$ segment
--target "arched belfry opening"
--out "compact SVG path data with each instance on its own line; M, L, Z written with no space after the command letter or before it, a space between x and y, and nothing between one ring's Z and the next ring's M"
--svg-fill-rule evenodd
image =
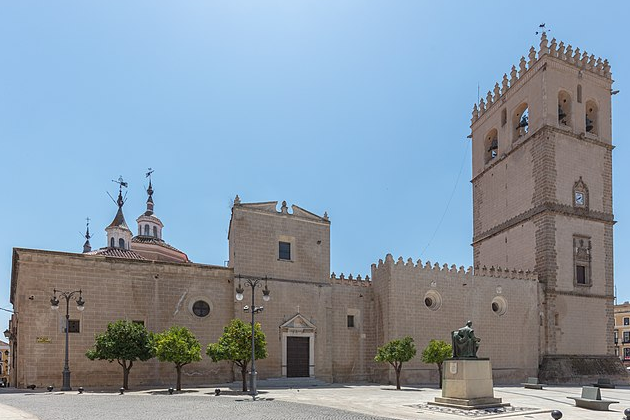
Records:
M515 109L512 119L512 125L514 129L513 141L516 141L520 138L526 135L529 131L529 111L527 103L523 103Z
M484 157L484 161L486 164L496 158L498 154L498 133L497 129L493 129L484 137L484 151L485 149Z
M593 100L588 100L586 103L585 128L587 133L590 133L596 135L598 134L598 108L596 104Z
M568 92L561 90L558 94L558 124L561 126L571 126L572 110L572 103L571 98Z

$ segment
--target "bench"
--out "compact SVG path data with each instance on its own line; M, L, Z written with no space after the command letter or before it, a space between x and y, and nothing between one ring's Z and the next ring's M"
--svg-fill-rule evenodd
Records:
M600 388L609 388L613 389L616 387L615 386L611 381L609 378L602 378L598 379L597 383L593 384L593 386Z
M536 377L528 377L526 382L521 384L524 388L535 389L543 389L543 386L547 386L544 384L542 384L538 382L538 378Z
M613 403L618 403L618 401L606 400L602 400L601 396L600 387L583 386L582 388L581 397L566 397L574 400L576 407L580 407L594 410L605 411L609 411L609 405Z

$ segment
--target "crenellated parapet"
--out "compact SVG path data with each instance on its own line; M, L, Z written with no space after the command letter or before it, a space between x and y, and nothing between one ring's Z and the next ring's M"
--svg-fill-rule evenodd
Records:
M537 280L539 276L534 272L493 266L489 267L484 266L480 267L468 267L444 264L434 263L430 261L423 262L419 259L415 262L409 257L406 261L400 256L396 262L391 254L387 254L385 260L379 259L378 264L372 264L372 270L380 270L390 268L412 270L419 275L438 272L446 274L447 273L451 276L455 275L465 277L475 276L490 277L509 279L516 279Z
M365 275L363 278L360 274L355 277L353 274L350 274L346 277L342 272L338 277L333 271L330 277L331 283L352 285L357 286L369 287L372 283L369 275Z
M565 46L564 42L558 42L554 37L549 44L546 33L543 32L541 38L538 51L533 47L531 47L526 57L522 56L517 66L513 65L509 74L504 74L501 83L496 83L493 89L486 94L485 99L481 98L478 105L474 103L472 114L471 124L475 122L490 109L512 88L518 85L528 72L543 58L547 56L560 60L573 66L582 71L586 71L612 80L611 68L607 59L602 60L602 58L573 47L569 44Z

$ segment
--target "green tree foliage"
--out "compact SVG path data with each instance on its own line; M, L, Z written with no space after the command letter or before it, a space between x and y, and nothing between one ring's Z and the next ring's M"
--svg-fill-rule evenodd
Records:
M176 387L177 391L181 391L181 371L182 367L190 363L201 360L201 346L199 342L191 331L185 327L172 326L170 329L154 336L154 348L155 354L159 361L166 362L171 362L175 364L177 375L177 383Z
M129 372L136 360L145 361L154 358L152 334L146 329L144 325L125 320L120 320L108 324L107 329L104 333L96 334L94 347L86 352L86 356L91 360L106 360L111 363L115 360L123 369L123 388L128 389L128 380Z
M251 324L247 324L239 319L233 319L228 326L225 327L222 335L219 339L217 343L212 343L208 345L206 353L214 362L225 360L232 362L241 368L242 379L243 383L243 392L247 392L247 368L251 358L251 341L252 337ZM256 323L254 336L255 340L255 359L265 359L268 355L266 344L266 338L259 323Z
M403 363L412 359L416 354L416 349L412 337L408 336L398 340L393 340L381 347L377 348L377 353L374 359L377 362L388 362L394 367L396 374L396 386L399 391L400 389L400 374Z
M433 363L437 364L439 375L439 388L442 389L442 367L444 360L452 356L453 353L452 346L444 341L432 339L422 353L422 361L427 364Z

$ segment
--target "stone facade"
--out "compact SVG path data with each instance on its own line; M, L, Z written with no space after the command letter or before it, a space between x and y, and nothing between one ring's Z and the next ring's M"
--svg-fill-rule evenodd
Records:
M630 302L625 302L622 304L614 305L614 347L615 345L614 354L623 362L626 367L630 367Z
M81 290L86 303L83 313L70 307L71 320L79 321L78 332L70 334L72 381L76 385L106 387L120 384L121 368L114 363L88 361L84 354L108 322L121 319L143 322L151 331L162 331L173 325L188 326L204 345L216 341L231 318L251 319L242 306L251 304L252 288L244 287L244 301L234 299L245 278L259 278L272 297L256 317L267 337L269 357L256 363L260 378L306 376L333 382L394 382L394 371L387 365L373 362L377 347L408 334L413 337L420 352L432 338L450 342L450 333L471 319L482 342L478 356L491 358L495 383L518 383L536 374L549 384L560 381L591 382L594 371L615 374L618 382L625 372L614 355L613 280L612 148L610 118L610 68L607 62L576 53L543 36L538 53L533 49L509 75L473 109L472 134L473 161L474 269L388 256L372 265L369 275L330 274L330 219L282 202L244 203L236 196L229 228L229 262L227 267L191 263L184 253L163 242L162 222L153 214L152 185L148 190L147 212L138 218L138 236L132 238L124 220L120 193L116 217L108 229L125 230L124 247L115 240L108 248L77 254L15 248L10 296L16 312L11 321L12 345L15 361L11 382L18 386L60 384L63 365L64 331L62 311L52 312L49 302L53 289ZM214 364L205 356L201 362L184 367L184 385L229 382L239 377L226 362ZM176 372L172 365L151 361L135 364L130 377L131 385L172 383ZM403 366L402 379L404 383L438 383L437 369L416 358ZM194 308L199 301L210 307L209 315L196 314ZM255 289L255 306L262 305L262 289Z
M4 341L0 340L0 386L6 386L10 385L10 375L9 375L11 363L10 358L10 348L9 343Z

